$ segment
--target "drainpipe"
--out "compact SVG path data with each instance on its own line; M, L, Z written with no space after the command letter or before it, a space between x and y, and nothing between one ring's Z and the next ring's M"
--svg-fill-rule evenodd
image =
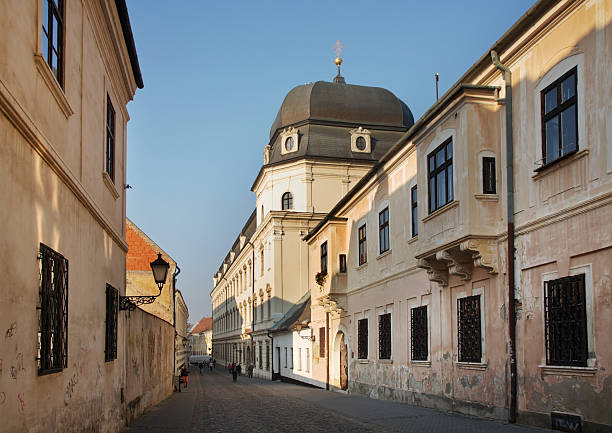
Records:
M173 373L173 379L174 381L174 376L176 372L176 339L177 335L176 326L176 304L175 297L176 279L178 275L179 275L181 271L180 267L176 264L175 272L173 274L172 294L173 320L174 336L174 340L173 367L172 365ZM180 386L180 380L179 378L178 391L181 392Z
M507 171L507 262L508 288L508 331L509 351L510 373L510 399L508 419L510 423L516 423L517 407L517 372L516 349L516 324L515 301L515 259L514 236L514 199L513 176L512 105L512 93L511 72L509 68L501 63L496 51L491 51L492 62L497 68L503 72L505 84L505 98L499 101L505 104L506 120L506 149Z
M270 363L272 378L273 381L274 379L274 346L273 341L274 343L274 338L270 335L269 328L267 331L267 335L268 337L271 341L271 348L270 357L271 363ZM280 364L280 359L279 362Z
M329 385L330 367L330 363L329 342L329 317L330 313L326 311L326 356L327 360L326 365L326 390L329 390Z

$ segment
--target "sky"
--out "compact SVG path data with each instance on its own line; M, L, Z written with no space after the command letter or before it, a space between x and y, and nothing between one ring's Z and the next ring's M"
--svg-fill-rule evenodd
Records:
M295 86L320 80L331 81L336 74L334 45L338 39L344 47L342 73L347 83L383 87L391 91L411 108L416 121L435 101L434 73L438 72L440 97L454 84L535 1L531 0L494 1L486 0L446 1L316 1L224 1L184 0L171 2L128 0L128 8L144 84L129 104L127 182L134 188L127 190L127 216L176 261L181 269L177 284L187 303L192 324L211 314L212 278L256 204L250 188L263 162L263 150L269 139L269 130L286 94Z

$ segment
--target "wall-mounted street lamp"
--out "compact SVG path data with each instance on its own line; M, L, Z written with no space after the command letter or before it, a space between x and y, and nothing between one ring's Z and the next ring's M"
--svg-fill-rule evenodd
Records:
M149 304L154 302L156 298L160 296L167 277L169 267L169 263L164 260L161 253L158 253L157 259L150 263L155 282L159 289L158 295L140 296L120 296L120 310L124 310L133 311L138 305Z

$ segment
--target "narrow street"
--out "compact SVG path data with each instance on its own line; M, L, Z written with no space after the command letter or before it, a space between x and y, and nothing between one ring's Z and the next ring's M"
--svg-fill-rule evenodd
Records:
M165 401L147 412L128 428L124 429L124 433L144 432L263 432L439 432L474 433L481 432L512 433L544 432L544 430L439 412L435 410L403 404L371 399L279 382L270 382L255 378L239 377L237 383L233 383L231 376L219 368L215 372L205 371L202 376L195 368L189 378L189 387L180 393L175 393Z

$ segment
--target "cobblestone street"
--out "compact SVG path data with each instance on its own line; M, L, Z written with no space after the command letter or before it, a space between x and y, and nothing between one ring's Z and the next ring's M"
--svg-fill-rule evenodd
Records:
M291 384L239 377L237 383L233 383L230 375L218 369L212 373L208 371L201 375L195 370L190 376L189 387L181 393L175 393L164 402L146 413L123 432L267 432L457 432L474 433L481 432L514 433L542 432L547 430L536 429L499 422L443 413L430 409L359 397Z

